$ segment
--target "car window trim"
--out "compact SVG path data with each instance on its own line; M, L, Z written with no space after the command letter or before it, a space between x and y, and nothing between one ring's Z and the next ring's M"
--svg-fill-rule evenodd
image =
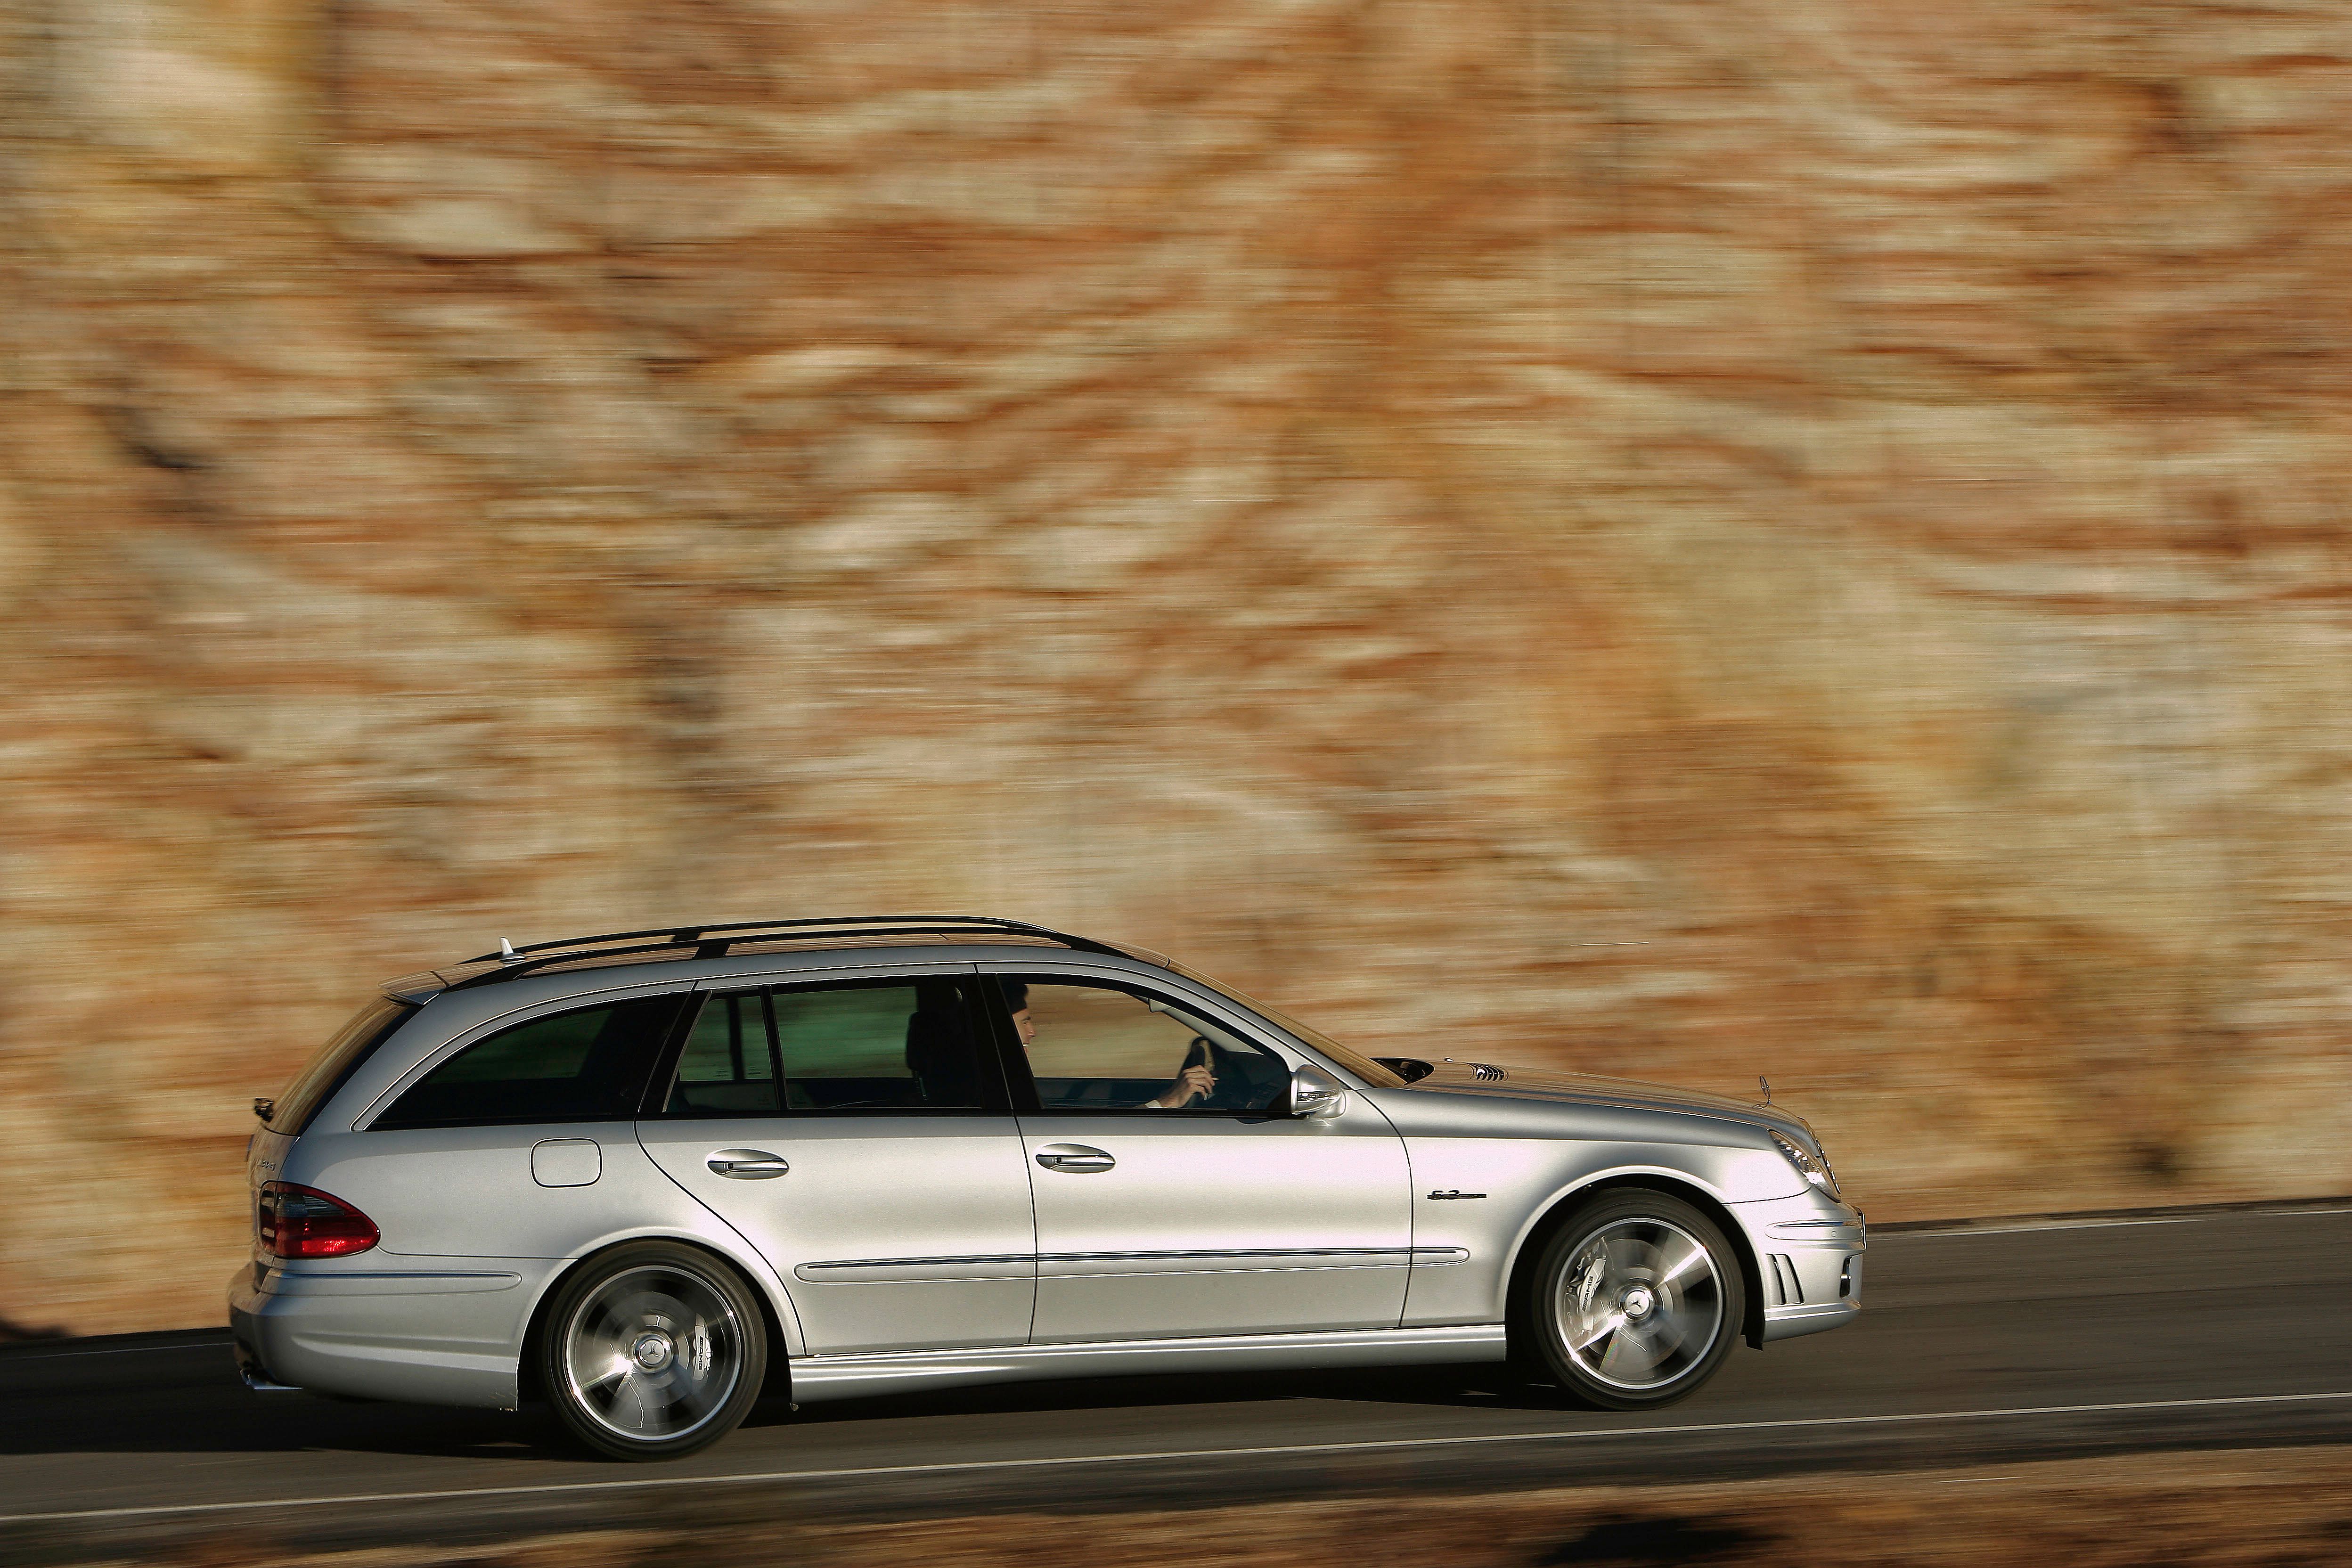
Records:
M683 1064L683 1057L703 1012L714 996L758 995L766 1052L781 1094L782 1081L781 1055L769 985L756 984L748 985L695 986L688 990L693 1005L682 1008L641 1098L637 1112L639 1120L686 1120L686 1114L667 1111ZM749 1110L738 1112L701 1111L702 1119L729 1120L782 1114L779 1111Z
M991 1050L992 1030L974 1030L983 1104L979 1108L914 1106L791 1108L735 1113L667 1110L667 1101L696 1017L709 995L758 992L770 1000L762 1004L781 1073L781 1042L777 1038L772 997L778 992L844 988L932 978L954 981L965 991L968 1004L988 1014L991 988L981 986L975 963L931 963L855 965L813 971L806 968L704 977L689 986L697 1005L683 1009L640 1102L639 1120L674 1122L692 1121L786 1121L808 1118L861 1118L891 1117L927 1119L1011 1116L1016 1112L1000 1051Z

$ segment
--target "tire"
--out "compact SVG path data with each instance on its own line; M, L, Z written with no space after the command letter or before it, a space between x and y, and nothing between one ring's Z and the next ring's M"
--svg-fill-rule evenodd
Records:
M675 1459L709 1446L739 1425L759 1397L767 1365L766 1322L751 1289L732 1268L703 1252L669 1243L635 1243L595 1258L563 1284L551 1306L539 1348L541 1385L562 1425L578 1442L604 1457L631 1460Z
M1533 1360L1574 1403L1599 1409L1640 1410L1667 1405L1695 1392L1716 1372L1740 1334L1746 1296L1739 1258L1717 1225L1686 1201L1643 1189L1620 1189L1602 1194L1576 1210L1544 1247L1520 1307Z

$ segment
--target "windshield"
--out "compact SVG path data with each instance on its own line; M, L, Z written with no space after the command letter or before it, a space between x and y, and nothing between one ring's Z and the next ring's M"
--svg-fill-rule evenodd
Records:
M1337 1042L1322 1033L1280 1011L1175 961L1166 961L1165 967L1266 1018L1300 1039L1373 1088L1396 1089L1406 1088L1406 1080L1379 1062Z
M299 1137L312 1116L385 1037L417 1008L382 995L367 1004L316 1054L277 1100L268 1125L272 1131Z

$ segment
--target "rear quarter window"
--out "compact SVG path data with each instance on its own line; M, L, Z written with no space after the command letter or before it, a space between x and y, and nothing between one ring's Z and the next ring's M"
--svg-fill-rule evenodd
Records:
M366 1005L314 1055L275 1102L268 1125L271 1131L299 1137L320 1108L400 1026L417 1011L416 1005L380 996Z
M535 1017L491 1034L459 1051L412 1086L372 1124L375 1130L633 1119L682 996L672 994L615 1002Z

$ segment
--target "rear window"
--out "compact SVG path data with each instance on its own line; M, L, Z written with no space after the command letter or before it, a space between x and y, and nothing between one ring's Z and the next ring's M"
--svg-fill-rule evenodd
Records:
M635 1117L650 1071L683 997L671 994L612 1003L536 1017L479 1039L426 1074L372 1124L377 1131L426 1127L628 1120Z
M277 1100L268 1125L273 1131L299 1137L317 1112L394 1031L417 1010L415 1005L380 996L368 1003L320 1048Z

